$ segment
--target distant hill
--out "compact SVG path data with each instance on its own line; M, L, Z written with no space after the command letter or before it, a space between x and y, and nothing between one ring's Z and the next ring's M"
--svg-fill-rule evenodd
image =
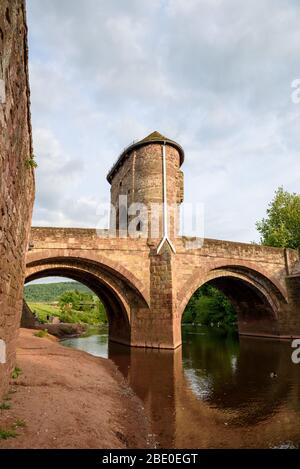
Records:
M59 297L65 292L71 290L78 290L79 292L90 293L94 294L89 288L82 284L77 282L57 282L59 283L38 284L26 285L24 289L24 296L26 301L29 302L50 303L53 302L58 301Z

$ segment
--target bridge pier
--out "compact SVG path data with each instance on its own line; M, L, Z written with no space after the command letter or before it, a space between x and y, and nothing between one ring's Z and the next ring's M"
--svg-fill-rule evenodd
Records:
M296 337L300 337L300 274L298 273L294 275L290 275L286 277L286 282L287 290L288 294L289 306L285 314L282 319L282 323L281 327L282 329L282 333L286 335Z
M132 332L131 337L131 345L145 347L170 349L174 349L181 345L181 330L174 318L176 311L176 292L174 286L174 270L173 266L174 260L174 255L166 242L159 254L156 253L157 245L150 243L150 309L139 309L132 317L131 327Z

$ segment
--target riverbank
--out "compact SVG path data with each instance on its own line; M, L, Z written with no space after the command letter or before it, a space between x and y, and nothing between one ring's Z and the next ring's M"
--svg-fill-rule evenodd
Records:
M1 406L0 415L0 448L142 448L150 445L151 433L150 425L146 417L141 403L128 386L114 364L109 360L94 357L83 352L63 347L53 336L35 337L36 330L21 329L17 346L17 365L21 372L18 378L12 380L9 394ZM1 439L7 432L11 432L11 436L5 440Z
M41 324L36 325L35 329L40 330L44 330L53 336L57 337L59 339L70 338L75 337L79 337L88 332L88 326L86 325L74 323L58 323L54 324L47 323Z

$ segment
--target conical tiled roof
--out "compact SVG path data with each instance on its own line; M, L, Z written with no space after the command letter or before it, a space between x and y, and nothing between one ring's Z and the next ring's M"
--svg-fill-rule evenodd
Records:
M157 131L154 131L146 137L144 139L140 140L140 142L157 141L157 140L161 141L162 140L168 140L168 138L164 136Z
M117 161L109 172L107 176L108 183L109 181L110 183L115 173L122 164L123 162L129 155L133 150L145 145L153 143L158 143L162 144L165 143L170 145L176 148L180 155L180 164L182 164L184 160L184 152L182 147L176 142L164 136L160 133L158 131L154 131L140 141L134 142L131 144L122 152Z

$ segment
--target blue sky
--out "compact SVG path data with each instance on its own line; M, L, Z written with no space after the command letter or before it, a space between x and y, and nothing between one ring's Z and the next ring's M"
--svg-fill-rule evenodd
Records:
M186 158L183 168L185 175L185 199L190 202L203 202L205 207L205 237L249 242L258 239L254 223L263 216L277 186L282 185L289 191L299 192L300 106L291 101L291 82L300 76L300 3L295 0L265 0L246 2L238 0L109 0L27 0L29 35L30 73L34 149L38 165L36 175L37 189L33 223L42 226L95 226L97 222L97 204L109 201L109 186L105 176L124 146L156 130L179 142L185 148Z

